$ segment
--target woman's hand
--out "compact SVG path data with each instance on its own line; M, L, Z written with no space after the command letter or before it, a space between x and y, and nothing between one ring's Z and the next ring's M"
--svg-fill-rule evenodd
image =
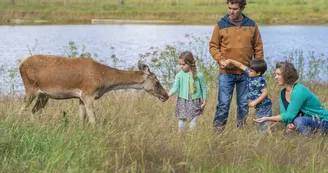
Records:
M200 107L202 108L200 109L204 109L204 108L206 104L206 100L202 100L202 103Z
M296 128L296 126L292 123L288 124L287 127L286 132L288 133L293 132Z
M267 121L268 119L267 118L269 117L263 117L253 120L258 123L261 123Z

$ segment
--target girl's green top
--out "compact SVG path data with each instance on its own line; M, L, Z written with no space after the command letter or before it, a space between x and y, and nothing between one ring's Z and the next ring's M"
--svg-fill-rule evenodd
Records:
M175 80L172 88L170 91L171 94L176 94L174 93L178 92L178 97L188 100L189 91L192 96L192 98L190 99L195 99L200 98L204 100L208 99L207 98L207 89L203 74L199 72L196 73L197 78L196 81L194 81L191 73L188 73L181 70L175 77ZM196 87L196 92L193 93L192 84L195 83Z
M282 100L282 96L280 93L280 115L282 118L281 122L287 125L288 123L292 123L299 112L302 111L304 114L304 116L308 116L315 117L319 119L323 119L328 121L328 112L324 106L322 104L318 97L314 94L306 87L305 86L300 84L296 84L293 89L290 97L290 101L287 110L285 108Z

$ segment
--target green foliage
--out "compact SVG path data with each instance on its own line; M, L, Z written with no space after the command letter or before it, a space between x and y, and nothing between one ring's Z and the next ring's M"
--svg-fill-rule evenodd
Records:
M76 45L75 42L71 41L69 43L69 46L64 47L63 56L72 57L90 58L97 57L97 54L96 53L92 54L88 52L85 52L86 47L84 46L86 45L82 45L82 47L80 51L79 48L81 46Z
M18 68L16 67L12 67L10 68L9 68L7 72L9 73L9 81L10 91L10 95L14 95L15 93L15 89L18 83Z
M267 79L272 79L274 77L275 71L275 66L277 62L277 60L273 60L269 57L265 57L265 60L267 64L267 70L264 74L264 77Z
M320 81L319 77L320 71L320 67L323 61L321 58L317 58L314 56L314 52L309 52L309 57L307 70L306 74L308 82L309 81Z
M125 60L121 59L120 58L115 55L117 54L111 53L110 58L110 63L109 61L110 66L114 68L124 69L127 67L123 64L126 64ZM113 47L109 48L113 51L115 48Z
M324 78L327 79L328 79L328 55L326 58L324 54L322 54L321 57L323 59L322 68L321 68L324 75Z
M161 48L157 48L151 47L150 50L152 52L148 52L144 54L140 54L140 60L150 66L151 69L161 80L162 85L170 87L172 86L175 75L179 72L179 69L177 65L178 58L179 54L180 54L175 47L168 45L167 44L163 50L159 49Z
M186 34L186 38L188 38L188 40L186 46L190 48L194 54L196 61L198 70L202 72L204 74L206 82L209 83L216 80L218 75L218 69L216 63L213 59L209 52L209 41L210 39L208 35L206 35L203 37L197 37L191 34Z
M317 6L313 6L315 7L312 7L313 12L318 13L320 10L321 9Z
M317 81L315 82L323 81L327 82L327 80L323 80L323 75L327 75L328 71L324 69L327 68L327 65L324 65L328 62L323 58L324 56L323 54L321 57L316 55L313 51L309 51L307 57L304 57L303 50L299 49L295 49L297 50L291 50L288 54L288 56L284 56L282 60L288 61L294 64L295 67L298 72L299 76L299 81L308 81L312 82ZM324 73L322 75L321 71L322 72Z
M11 96L15 95L15 92L16 94L18 88L21 86L21 82L19 72L18 67L8 67L8 66L4 64L0 66L0 94L3 93L8 94Z
M193 35L186 34L187 42L178 42L173 45L165 45L164 49L158 48L153 48L155 47L150 48L150 52L144 54L140 54L140 59L151 67L152 71L159 76L162 81L161 83L165 86L171 88L176 74L181 70L178 64L178 58L181 52L186 51L191 51L193 54L196 61L197 70L203 73L205 77L206 82L213 81L217 76L217 71L216 64L213 60L209 54L208 49L208 41L204 41L210 39L206 36L205 39L202 39Z
M284 56L283 59L290 62L294 64L295 67L298 72L299 76L299 80L302 81L304 80L304 76L305 60L303 54L303 50L299 49L295 49L288 52L288 56Z

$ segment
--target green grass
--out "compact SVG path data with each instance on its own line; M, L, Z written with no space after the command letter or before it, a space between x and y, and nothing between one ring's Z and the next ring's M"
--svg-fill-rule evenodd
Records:
M288 137L282 135L283 127L280 123L272 125L277 130L270 135L262 135L257 132L256 126L252 120L255 116L255 112L251 108L246 127L239 129L235 129L236 117L236 106L233 100L227 128L222 134L213 133L212 122L217 101L216 96L217 91L216 87L210 87L208 100L204 115L199 118L197 129L193 131L177 132L177 120L174 116L175 97L164 103L144 92L139 93L133 92L110 92L95 103L97 122L95 126L80 123L78 112L78 100L55 101L51 99L43 114L32 116L30 112L26 112L21 115L18 114L22 101L22 96L16 96L11 97L5 96L0 96L0 172L207 172L327 172L328 139L318 135L313 138L303 138L296 135ZM274 104L273 109L274 115L278 114L278 97L279 88L269 79L268 89ZM323 100L327 93L324 87L318 85L311 89ZM328 103L324 100L325 106Z
M120 5L120 0L111 1L97 0L92 1L82 0L67 0L64 6L64 0L36 1L38 0L16 0L14 5L10 5L10 0L0 2L0 23L5 24L11 19L39 20L40 19L47 20L51 23L89 23L92 18L115 19L155 20L176 20L183 24L212 24L219 19L228 11L224 0L179 0L179 5L176 5L176 0L159 0L155 1L147 0L125 0L124 5ZM323 0L292 0L288 1L280 0L249 0L245 12L249 16L261 24L328 24L328 14L324 12L328 9L328 4Z

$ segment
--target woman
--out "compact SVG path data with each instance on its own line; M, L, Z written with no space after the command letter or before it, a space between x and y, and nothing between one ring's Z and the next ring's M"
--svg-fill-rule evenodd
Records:
M287 130L291 131L296 129L296 132L302 134L311 135L315 130L319 130L324 133L328 131L328 112L322 104L318 97L311 92L308 88L301 84L296 83L299 76L298 75L294 65L289 62L285 61L286 62L280 62L276 64L275 78L279 86L285 87L280 93L280 115L269 117L264 117L254 120L259 123L266 121L279 121L287 125Z

